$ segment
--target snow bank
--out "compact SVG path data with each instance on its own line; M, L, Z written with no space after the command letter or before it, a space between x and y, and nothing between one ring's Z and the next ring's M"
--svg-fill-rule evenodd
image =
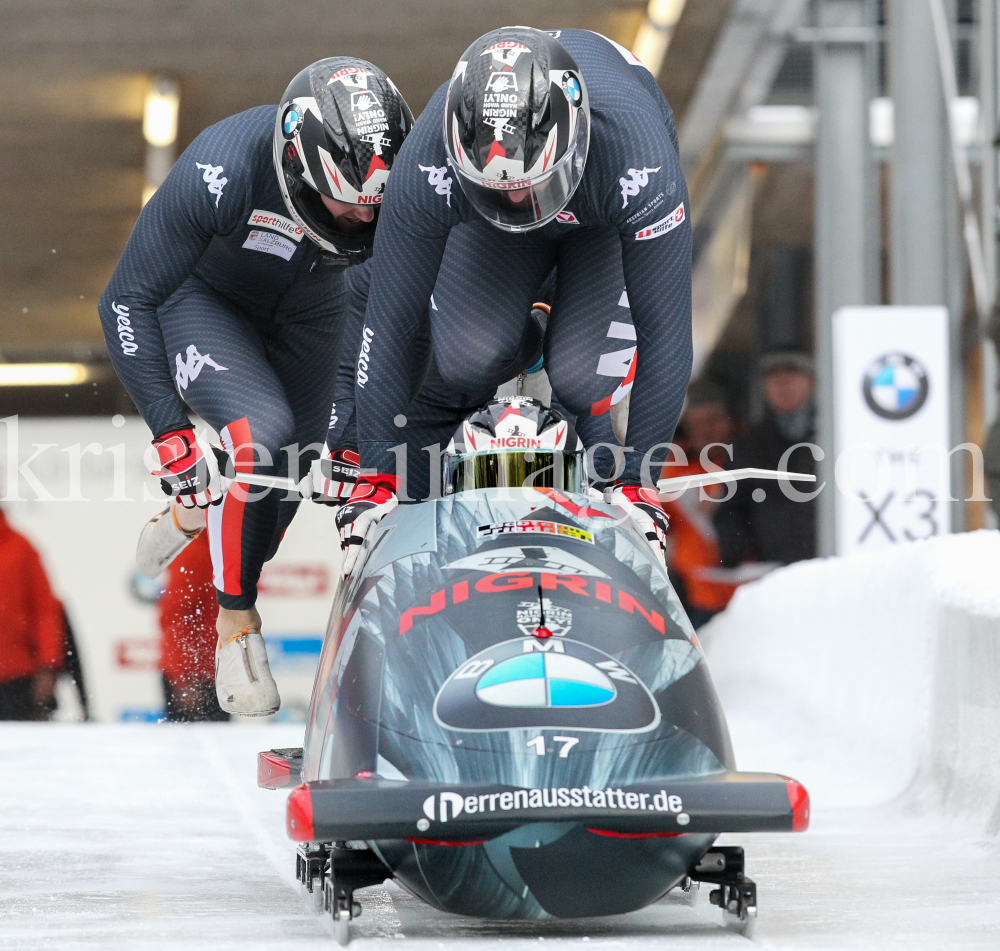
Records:
M1000 829L1000 533L984 531L932 539L874 553L805 562L785 568L739 590L729 608L700 631L729 721L740 768L782 771L804 782L818 806L855 806L882 803L908 790L931 794L951 813L971 816L994 832Z

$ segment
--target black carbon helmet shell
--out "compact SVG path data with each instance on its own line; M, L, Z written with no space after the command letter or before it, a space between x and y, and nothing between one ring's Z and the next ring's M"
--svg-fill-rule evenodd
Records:
M552 35L526 26L500 28L479 38L466 50L456 67L448 89L443 130L449 161L467 198L489 222L507 231L527 231L544 225L566 206L582 177L589 146L590 123L588 94L582 73L571 55Z
M372 248L379 207L392 163L413 124L412 112L388 75L367 61L352 57L330 57L314 63L299 72L286 89L277 112L273 140L273 157L279 184L288 211L305 233L324 250L350 258L367 256ZM341 232L320 199L321 194L344 203L375 206L375 217L367 227L351 234Z

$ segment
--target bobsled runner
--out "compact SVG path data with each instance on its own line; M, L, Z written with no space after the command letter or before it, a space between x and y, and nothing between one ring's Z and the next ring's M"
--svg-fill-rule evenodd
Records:
M364 564L338 592L318 667L304 747L259 754L259 785L292 788L287 805L287 833L299 843L298 878L332 915L337 939L346 943L350 919L361 912L353 891L392 878L417 897L441 910L485 918L530 919L608 915L644 908L672 889L712 884L711 900L745 934L756 917L756 887L744 872L742 848L713 846L719 833L802 831L809 825L809 798L803 786L782 775L737 772L726 723L697 638L648 542L621 509L565 489L481 488L394 510L369 536Z

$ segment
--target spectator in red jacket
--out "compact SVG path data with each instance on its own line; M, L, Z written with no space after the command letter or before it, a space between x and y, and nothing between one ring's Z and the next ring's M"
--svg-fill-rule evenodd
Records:
M213 572L207 532L203 532L182 551L168 567L166 587L159 601L161 637L161 662L167 720L173 722L224 721L230 718L218 705L215 688L215 655L218 638L216 623L218 607L213 580Z
M11 528L0 510L0 664L0 720L46 720L54 706L54 691L56 680L64 659L64 633L62 608L52 591L38 553L25 537Z
M722 485L701 489L689 489L663 505L670 518L668 566L678 594L694 627L698 628L727 606L736 586L712 575L720 575L721 561L712 515L716 505L711 499L725 494ZM709 380L696 380L689 385L682 423L685 437L681 444L687 456L687 465L670 464L664 467L661 478L701 474L710 470L703 465L702 452L707 449L705 461L724 469L728 461L727 451L723 447L732 441L733 423L727 408L725 393Z

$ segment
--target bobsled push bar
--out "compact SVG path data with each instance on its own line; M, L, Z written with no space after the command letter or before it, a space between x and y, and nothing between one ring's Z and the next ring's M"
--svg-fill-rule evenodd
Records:
M534 822L575 822L600 832L629 836L666 836L692 833L782 832L803 831L809 826L809 798L805 788L793 779L770 773L721 772L700 777L649 779L599 790L586 787L529 789L497 785L446 784L422 781L402 782L373 777L308 782L290 791L287 807L288 836L299 842L351 840L412 840L430 842L481 842Z
M786 480L816 482L816 475L755 468L742 468L699 474L661 479L657 483L657 488L660 495L682 492L689 489L713 485L730 483L746 479ZM296 493L304 497L309 497L309 475L298 483L291 478L261 474L245 473L235 473L232 480L245 484L265 488L272 488Z
M732 470L726 470L661 479L657 483L657 488L660 494L682 492L688 489L734 482L747 479L788 480L814 482L818 479L815 475L757 468L741 468Z

